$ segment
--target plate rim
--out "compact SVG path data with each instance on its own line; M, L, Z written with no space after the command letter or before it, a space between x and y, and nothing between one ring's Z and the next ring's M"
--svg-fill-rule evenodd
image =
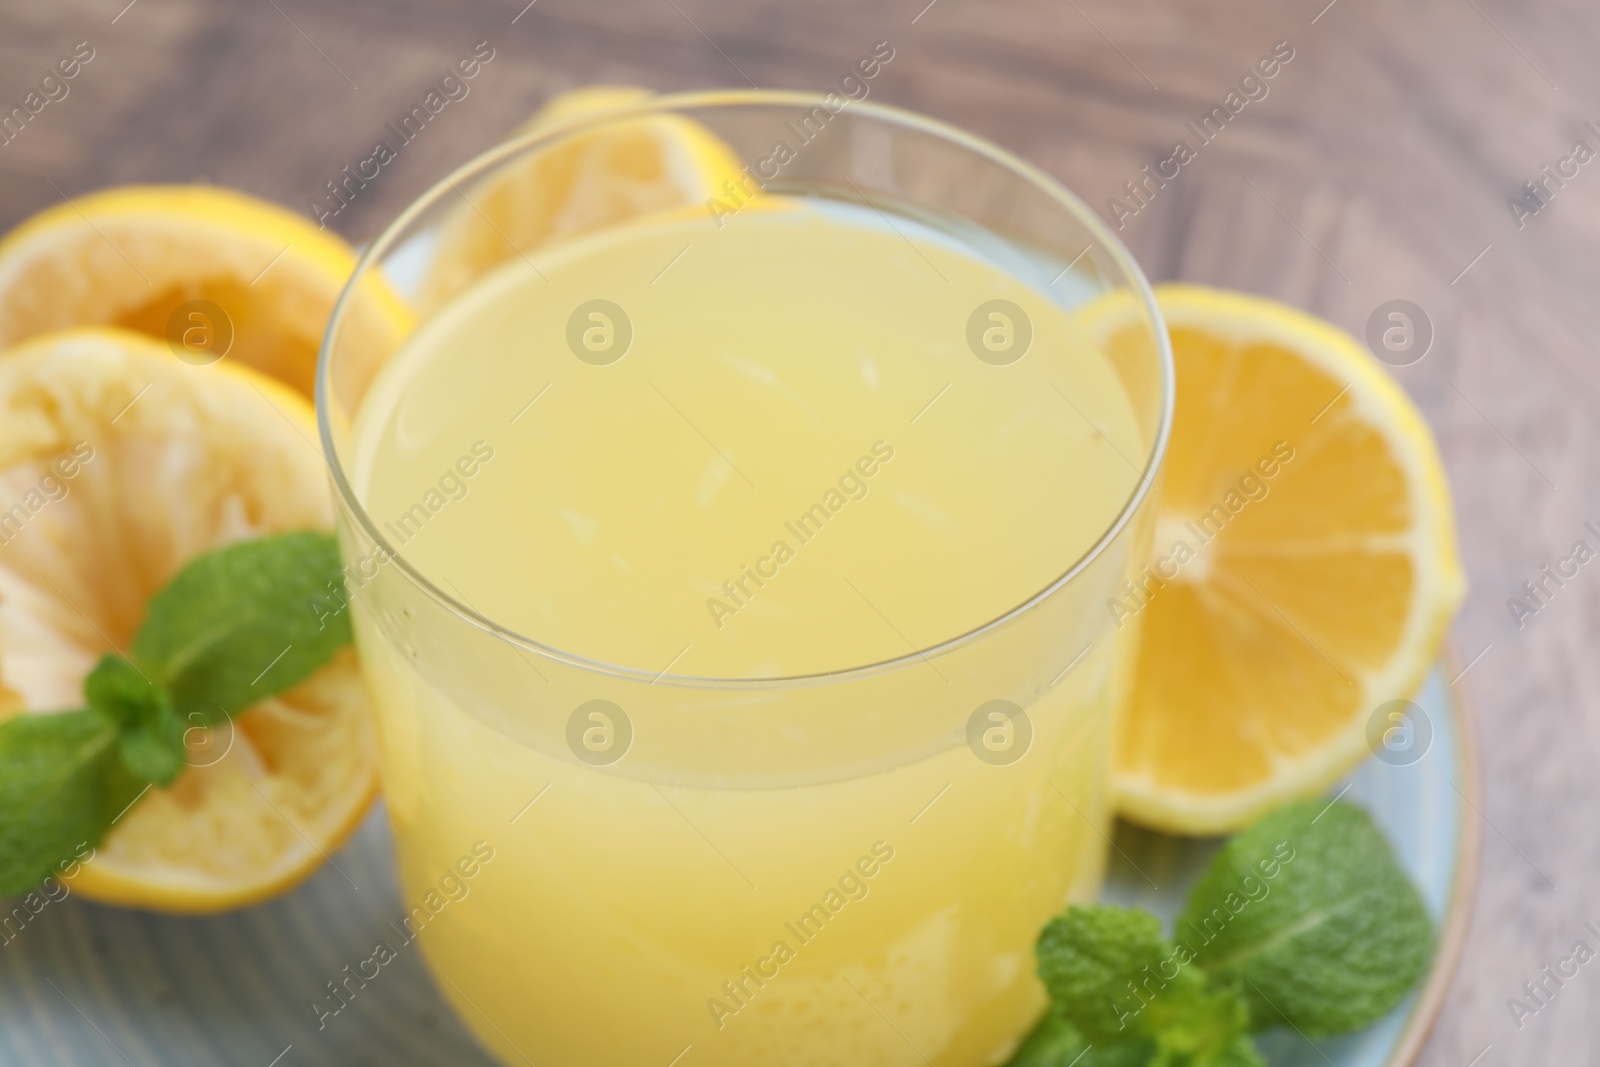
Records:
M1458 858L1439 943L1427 979L1405 1026L1386 1067L1412 1067L1426 1047L1456 977L1471 924L1480 872L1482 829L1478 816L1481 803L1481 752L1475 724L1475 705L1469 688L1446 681L1448 704L1457 732L1459 783L1456 787L1464 802L1458 806L1457 825ZM1459 659L1453 640L1446 647L1439 664L1460 682Z

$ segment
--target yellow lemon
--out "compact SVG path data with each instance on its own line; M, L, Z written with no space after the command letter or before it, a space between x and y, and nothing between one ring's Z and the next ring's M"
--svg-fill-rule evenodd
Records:
M493 266L542 246L657 212L703 207L708 198L721 195L724 182L741 177L741 164L730 148L702 125L681 115L662 114L621 121L559 139L496 170L473 187L457 190L461 198L447 217L425 291L424 305L432 307L455 295ZM523 130L625 107L651 97L648 89L597 85L553 97L525 126Z
M0 241L0 348L48 332L88 325L119 326L166 340L171 351L197 364L222 359L251 366L311 397L320 340L331 310L356 261L353 252L340 237L281 207L235 192L207 186L132 186L98 192L52 207L24 222ZM359 374L361 387L409 328L409 311L375 276L364 285L350 315L351 350L371 354L359 368L342 359L344 374Z
M1130 702L1120 723L1114 778L1121 812L1131 819L1171 832L1209 834L1241 828L1273 805L1326 787L1370 753L1369 723L1382 703L1411 697L1433 665L1465 590L1445 475L1433 437L1411 401L1368 352L1347 334L1309 315L1263 298L1175 284L1156 291L1174 346L1177 403L1149 564L1108 608L1120 624L1141 628ZM1112 302L1088 314L1110 350L1137 342L1126 309Z

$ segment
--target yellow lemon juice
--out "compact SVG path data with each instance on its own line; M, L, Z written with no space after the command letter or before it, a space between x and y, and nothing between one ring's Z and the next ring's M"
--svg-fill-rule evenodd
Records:
M1097 590L957 642L1045 591L1100 541L1136 492L1148 445L1113 363L1088 341L1042 269L934 226L860 205L773 196L721 225L667 215L510 260L429 319L390 362L365 399L355 427L351 483L390 550L478 622L469 639L446 635L457 616L400 579L382 551L353 598L358 638L379 710L387 797L400 855L406 919L461 1017L504 1062L546 1065L977 1065L1001 1062L1043 1007L1031 946L1047 917L1098 888L1109 830L1106 773L1120 667L1103 599L1125 576L1122 561L1105 562Z

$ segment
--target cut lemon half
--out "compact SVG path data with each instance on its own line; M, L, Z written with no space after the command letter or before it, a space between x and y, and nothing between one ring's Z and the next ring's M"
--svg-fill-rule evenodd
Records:
M726 195L724 183L741 178L741 164L730 148L698 122L679 115L663 114L624 120L570 135L511 161L462 194L445 223L425 291L424 306L434 307L463 290L490 268L539 247L653 213L691 208L704 210L707 199ZM522 127L522 131L583 116L597 115L649 99L651 92L637 87L597 86L567 92L552 99Z
M1176 408L1148 564L1107 608L1119 624L1140 627L1130 701L1119 724L1115 777L1120 812L1131 819L1168 832L1208 834L1239 829L1273 805L1324 789L1371 752L1368 725L1383 703L1412 696L1432 666L1464 589L1445 474L1431 433L1407 396L1352 337L1316 318L1264 298L1173 284L1156 289L1176 357ZM1109 349L1140 343L1127 306L1112 301L1087 315Z
M81 707L83 677L103 653L127 649L150 597L192 556L233 541L332 524L326 468L315 442L314 413L301 395L238 364L192 366L174 359L164 345L129 331L88 328L45 336L0 355L0 705L38 713ZM287 889L313 871L358 824L377 790L376 760L359 666L349 649L311 678L210 731L195 727L186 738L188 765L170 789L152 788L122 815L73 880L73 888L93 900L172 911L209 911L246 905Z
M235 192L207 186L136 186L107 190L57 205L27 220L0 241L0 348L48 332L89 325L120 326L164 340L172 353L198 365L223 359L252 366L310 398L321 337L336 299L355 266L355 255L342 239L284 208ZM370 353L370 364L357 368L342 358L342 373L361 375L360 388L409 328L410 316L403 304L373 274L350 309L351 352Z

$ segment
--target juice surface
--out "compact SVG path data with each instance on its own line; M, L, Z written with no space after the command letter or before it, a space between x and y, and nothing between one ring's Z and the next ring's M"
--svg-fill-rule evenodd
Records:
M1133 492L1144 450L1122 385L1066 312L1029 286L932 230L881 221L865 208L790 206L741 215L709 232L702 217L631 227L528 262L516 258L423 327L365 401L357 446L356 487L393 546L442 588L513 631L575 655L642 670L715 677L789 676L860 666L930 647L1002 614L1050 584L1097 541ZM973 311L995 299L1022 307L1033 335L1023 358L998 366L975 357L967 339ZM570 319L597 298L614 307L578 317L590 343L627 347L617 362L594 366L569 348Z
M1030 598L1092 548L1134 492L1145 447L1115 371L1043 289L941 232L864 208L773 198L711 230L703 218L657 220L508 263L425 324L373 385L356 425L352 482L389 544L446 593L524 637L578 656L648 672L750 680L829 672L900 657L969 631ZM844 728L818 750L799 703L772 689L751 691L758 710L726 734L726 753L803 751L770 782L671 772L670 761L599 763L495 729L508 715L565 721L575 667L510 658L457 685L433 679L395 629L427 608L387 567L383 612L355 598L357 634L380 711L386 794L399 848L408 922L465 1021L506 1063L780 1065L976 1065L1000 1062L1042 1009L1031 944L1049 915L1095 892L1104 860L1114 643L1102 640L1069 669L1023 680L1032 739L1016 759L984 759L955 726L945 743L899 756ZM831 714L868 721L887 702L915 715L920 692L1017 680L976 653L964 661L917 660L873 686L826 689ZM639 743L687 729L672 682L624 697ZM1004 346L1019 307L1032 338L1014 361ZM441 879L470 855L475 874L442 900ZM486 689L523 694L527 708L485 707ZM695 766L716 766L718 746L695 741ZM1010 302L999 319L973 314L994 300Z

